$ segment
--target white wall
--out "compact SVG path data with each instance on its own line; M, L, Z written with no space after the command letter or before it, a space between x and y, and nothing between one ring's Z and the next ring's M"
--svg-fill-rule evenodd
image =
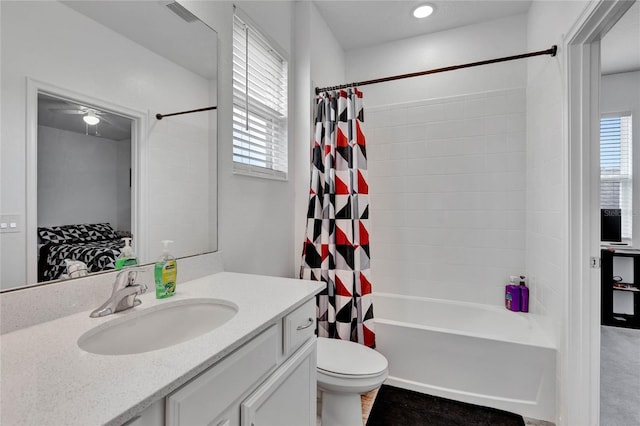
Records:
M367 139L371 203L371 263L375 291L499 305L504 304L504 286L510 276L525 273L525 104L526 62L516 61L506 63L414 78L363 87L365 107L364 133ZM521 53L526 50L526 16L521 15L499 20L347 52L347 80L356 81L405 73Z
M294 257L293 231L294 213L292 209L294 178L290 168L290 179L284 182L233 174L232 151L232 31L233 2L180 1L185 7L218 32L219 45L218 82L218 171L219 187L218 208L219 248L224 252L225 270L279 276L292 276ZM236 5L258 26L259 30L281 48L289 61L289 167L293 165L294 152L292 148L293 122L291 118L295 109L292 101L294 94L293 79L293 15L294 3L285 1L237 1Z
M131 140L116 141L39 125L38 133L38 226L48 226L90 223L110 223L115 230L131 231L131 196L129 184L130 148ZM128 210L130 215L122 214Z
M533 311L549 318L557 332L558 354L557 424L565 424L567 416L567 401L572 391L567 388L567 371L571 360L567 359L569 338L566 333L568 310L568 269L566 248L568 244L568 156L565 135L564 109L567 92L563 79L563 71L566 66L566 54L561 48L555 58L529 59L527 69L527 240L526 261ZM546 49L553 45L562 46L564 37L570 30L589 2L583 1L534 1L528 13L527 38L528 50Z
M315 99L315 87L322 87L339 83L345 81L345 53L312 2L296 2L296 103L297 107L294 112L295 128L294 151L295 192L294 211L294 275L299 276L306 224L310 185L311 148L313 143L312 129Z
M601 113L626 113L630 112L632 116L633 160L634 180L633 178L634 196L633 200L634 212L632 227L633 231L633 239L632 243L634 247L640 247L640 207L640 166L640 71L606 75L601 77Z
M28 77L68 90L144 113L178 111L210 104L208 81L118 35L58 2L2 2L2 65L1 214L19 214L20 232L0 234L2 261L0 281L2 288L25 285L25 262L26 248L25 223L26 188L25 177L26 81ZM215 218L215 212L210 212L209 199L209 176L210 150L208 135L208 115L192 114L158 122L149 120L148 139L149 155L146 159L149 172L143 203L147 214L143 224L147 229L147 255L142 260L155 259L162 250L159 240L172 239L176 241L173 253L178 256L203 252L209 250L209 217Z

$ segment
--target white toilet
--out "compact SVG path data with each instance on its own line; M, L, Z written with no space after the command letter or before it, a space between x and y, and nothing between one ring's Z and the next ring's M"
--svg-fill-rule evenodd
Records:
M376 351L363 345L349 341L319 337L317 341L317 386L322 393L321 426L362 426L361 394L368 392L380 386L388 376L388 363L386 358Z

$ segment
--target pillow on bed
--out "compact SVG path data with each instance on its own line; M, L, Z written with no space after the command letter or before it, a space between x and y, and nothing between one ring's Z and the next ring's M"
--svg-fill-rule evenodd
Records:
M116 232L109 223L103 223L99 224L89 224L67 225L48 227L38 227L38 233L41 243L64 243L85 242L118 239Z
M62 243L66 241L66 236L60 229L60 227L38 227L37 233L41 243L44 244L51 242L56 243Z
M38 227L38 235L42 243L46 243L50 242L57 243L69 243L79 241L81 240L82 232L78 227L78 225L63 225L65 226L42 227Z
M116 232L113 228L109 223L100 223L96 224L88 224L80 225L78 226L83 227L85 232L83 241L111 240L120 238Z

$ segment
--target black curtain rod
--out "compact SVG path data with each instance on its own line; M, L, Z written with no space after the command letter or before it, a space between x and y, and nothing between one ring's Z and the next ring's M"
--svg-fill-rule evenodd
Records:
M481 61L458 65L417 72L370 80L340 85L321 88L316 87L315 91L317 95L324 92L366 85L379 83L401 79L449 71L483 65L508 61L543 55L548 55L555 56L557 52L557 46L553 45L550 49L517 55Z
M173 113L167 114L162 114L158 113L155 117L159 120L163 119L165 117L184 114L213 110L217 110L217 106L210 106L212 107L208 107L197 109L192 110Z

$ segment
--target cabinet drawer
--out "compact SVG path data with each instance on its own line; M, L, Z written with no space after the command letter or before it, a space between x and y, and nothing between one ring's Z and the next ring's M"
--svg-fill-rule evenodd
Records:
M166 425L206 425L217 419L228 407L239 399L247 390L252 388L277 366L279 339L277 327L273 326L251 341L167 397L166 410Z
M292 312L283 319L283 349L285 356L289 355L315 334L316 312L315 299L311 299Z

